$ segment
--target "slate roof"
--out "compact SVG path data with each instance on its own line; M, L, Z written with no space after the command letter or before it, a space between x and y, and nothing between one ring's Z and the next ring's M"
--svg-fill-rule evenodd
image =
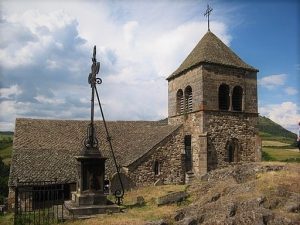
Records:
M17 119L16 122L14 140L12 160L10 175L9 185L13 186L18 178L21 181L40 181L56 179L61 182L66 183L76 182L76 160L74 157L79 154L83 147L82 141L86 135L86 131L89 121L67 120L52 120L30 119ZM107 123L110 134L112 138L112 143L118 163L123 166L127 166L134 162L145 154L167 137L177 130L180 126L167 125L165 122L145 121L109 121ZM102 121L96 121L96 129L100 150L104 156L109 158L106 162L108 173L112 174L115 170L111 158Z
M208 31L198 43L192 51L175 72L174 72L166 79L168 80L180 75L189 69L195 66L199 65L203 63L209 63L223 65L232 67L241 68L252 71L259 71L246 63L238 56L228 47L214 34L212 32Z

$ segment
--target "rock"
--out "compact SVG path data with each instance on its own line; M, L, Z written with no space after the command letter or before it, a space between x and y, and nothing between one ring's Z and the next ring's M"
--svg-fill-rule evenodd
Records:
M218 200L220 198L221 194L219 193L215 194L211 199L210 202L214 202Z
M300 202L296 203L297 202L289 202L284 206L284 210L288 212L295 213L299 213L300 211Z
M145 224L146 225L169 225L166 221L162 219L162 220L155 221L151 221Z
M154 184L154 186L160 186L164 184L162 179L158 179Z
M179 221L183 219L185 217L185 213L183 211L179 211L175 214L174 219L175 221Z
M259 197L256 199L258 203L259 206L263 204L266 200L266 197L264 196L260 196L262 197Z
M158 206L182 201L188 196L186 192L184 191L180 191L178 192L174 192L161 197L158 197L156 200L156 202Z
M231 204L233 205L230 205L229 213L229 217L234 217L236 214L237 209L237 205L235 204Z
M175 224L180 225L197 225L198 223L197 219L190 217L186 217L188 218L185 218L179 222Z
M206 175L201 176L201 179L200 177L201 181L208 181L208 174L204 174Z
M133 204L136 206L141 206L145 205L145 201L143 197L142 196L138 196L136 199L136 202Z

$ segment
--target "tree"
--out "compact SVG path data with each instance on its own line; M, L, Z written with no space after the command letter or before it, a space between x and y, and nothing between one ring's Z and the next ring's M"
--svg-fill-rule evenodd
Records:
M4 197L5 199L8 195L8 187L9 169L10 169L9 166L5 165L3 162L1 156L0 158L0 204L3 204L4 202Z

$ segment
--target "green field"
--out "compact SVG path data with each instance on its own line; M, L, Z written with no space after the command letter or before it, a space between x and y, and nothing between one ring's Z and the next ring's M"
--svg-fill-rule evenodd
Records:
M13 133L9 132L1 132L0 135L0 157L6 165L9 165L11 161L12 148L13 140Z
M262 160L265 161L271 161L292 162L299 162L300 164L300 153L297 148L296 148L292 145L286 142L283 142L280 138L280 142L277 138L273 138L273 140L268 139L262 141Z

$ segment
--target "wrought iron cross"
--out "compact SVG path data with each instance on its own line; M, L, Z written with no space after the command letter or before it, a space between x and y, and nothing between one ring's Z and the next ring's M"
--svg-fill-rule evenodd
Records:
M208 31L210 31L209 18L210 15L213 10L212 7L211 9L209 5L207 5L207 8L205 14L204 12L204 16L207 16L208 18Z
M94 46L93 53L92 63L91 68L91 73L90 73L88 78L88 82L91 86L92 90L91 99L91 121L87 131L87 136L84 142L85 146L88 148L97 148L98 146L98 141L95 134L94 121L94 100L96 84L101 84L102 82L101 78L97 78L96 76L99 72L100 68L100 62L97 62L96 55L96 46Z

